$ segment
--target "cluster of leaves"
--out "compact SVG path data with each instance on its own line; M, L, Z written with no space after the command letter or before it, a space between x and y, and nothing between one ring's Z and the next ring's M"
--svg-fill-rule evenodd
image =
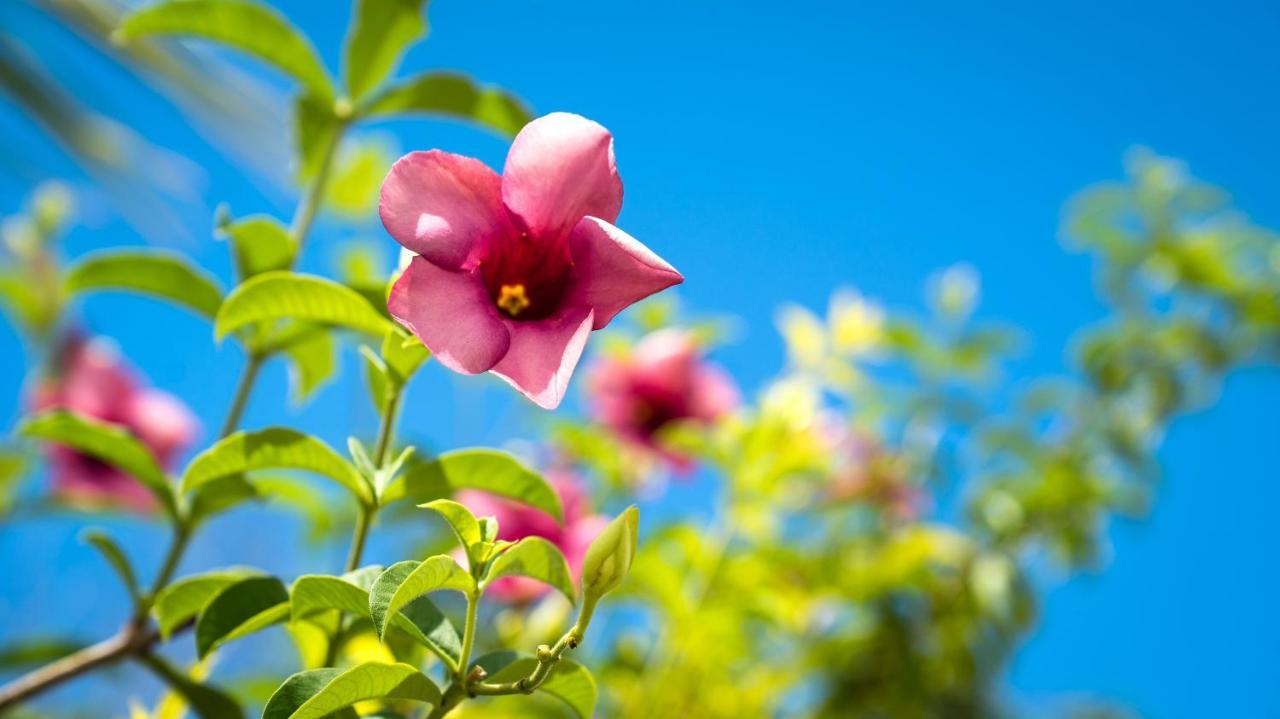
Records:
M125 291L176 304L210 320L217 341L231 338L242 346L248 362L218 440L171 477L142 442L123 428L65 407L43 411L21 420L17 436L60 445L125 473L147 488L173 531L173 544L151 586L144 586L125 549L104 531L85 534L126 586L135 607L118 636L70 656L53 668L55 682L112 661L135 659L172 687L175 703L209 719L244 716L239 699L202 679L205 659L232 642L274 626L285 625L298 647L305 670L286 679L265 703L264 718L383 715L422 703L437 717L474 696L542 692L559 698L583 719L593 713L597 690L590 671L562 656L580 643L600 598L617 587L628 571L637 543L637 512L623 512L590 546L577 587L561 550L539 537L500 542L495 518L479 517L447 497L462 489L481 490L563 519L560 498L544 478L507 452L465 448L428 459L395 442L395 426L401 397L414 374L431 358L428 349L389 320L385 310L386 276L353 285L293 270L315 219L329 197L336 155L347 131L360 121L410 113L428 113L465 120L510 136L526 122L529 114L514 96L455 73L431 72L392 82L403 52L426 32L423 0L357 0L346 45L343 91L338 89L307 39L275 10L244 0L174 0L149 6L123 18L113 38L126 46L163 36L207 39L265 61L295 81L299 90L295 105L298 178L304 193L291 224L266 215L234 218L223 210L217 224L233 255L237 284L227 293L213 277L176 252L114 249L87 256L62 269L54 240L64 212L54 189L37 193L28 216L6 226L5 249L12 258L3 276L5 306L37 344L55 345L67 304L94 291ZM228 568L172 579L188 541L209 519L251 500L309 501L296 474L329 480L348 494L357 519L347 566L341 575L307 574L290 583L253 568ZM294 400L304 402L335 370L335 354L342 335L361 340L371 400L383 421L375 447L350 438L346 457L318 438L287 427L236 431L261 365L279 356L291 363ZM555 644L528 655L503 650L474 658L480 598L492 582L515 575L547 583L580 607L578 619ZM465 569L448 553L382 567L360 565L367 536L385 508L410 502L424 506L449 524L466 559ZM190 629L200 663L193 674L171 665L156 649ZM52 683L40 672L0 691L0 710ZM468 610L459 626L426 596L442 589L462 593ZM386 660L349 663L346 649L370 637L385 647Z
M1125 181L1089 189L1073 202L1063 230L1070 245L1094 252L1110 317L1082 334L1071 355L1079 375L1028 382L1001 379L1020 336L1009 328L973 320L980 287L972 270L962 265L938 274L929 285L930 316L920 319L892 314L849 291L837 294L825 319L801 308L784 309L779 321L791 355L790 369L752 406L713 427L670 427L665 442L705 461L721 479L716 520L678 520L655 532L640 553L627 596L664 628L657 636L623 631L603 673L609 716L1004 716L999 680L1004 662L1031 628L1036 604L1027 569L1046 555L1071 568L1097 561L1108 515L1139 512L1151 501L1161 436L1172 418L1208 404L1222 375L1246 363L1275 363L1280 345L1280 242L1275 234L1246 222L1219 191L1191 179L1177 162L1135 152ZM616 476L619 469L577 439L591 430L564 433L571 451L602 475Z

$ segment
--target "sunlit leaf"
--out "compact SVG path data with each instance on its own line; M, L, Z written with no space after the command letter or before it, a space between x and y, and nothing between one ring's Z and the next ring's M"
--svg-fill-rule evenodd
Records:
M238 702L230 695L207 684L202 683L178 671L167 662L148 652L140 658L143 664L149 668L179 695L195 714L204 719L239 719L244 713Z
M168 479L147 447L122 427L63 410L51 410L29 418L21 424L18 431L25 436L57 443L94 457L121 470L137 479L153 493L170 513L177 512L173 491Z
M188 520L194 526L216 515L229 510L246 501L261 498L258 489L245 476L236 474L224 476L201 485L189 496Z
M391 566L381 574L371 587L369 594L369 609L375 631L381 638L388 627L388 617L393 617L403 607L419 597L431 592L441 590L453 590L467 594L475 589L474 579L449 556L438 555L421 562L401 562Z
M297 250L296 243L285 226L276 219L265 215L256 215L229 222L218 229L231 241L238 275L243 280L266 272L285 270L292 266Z
M178 304L209 318L214 318L222 301L222 293L213 279L195 268L184 258L176 254L157 251L125 251L98 252L79 261L68 270L64 278L64 289L70 294L99 290L127 290L149 295Z
M420 505L420 507L434 511L444 519L454 533L462 547L466 552L473 567L479 565L485 558L479 554L480 547L484 539L482 528L475 516L464 506L454 501L446 499L440 499Z
M376 662L367 662L343 671L332 669L313 670L293 675L272 696L264 709L263 719L314 719L357 716L354 712L346 713L353 704L370 699L407 700L437 705L442 695L433 682L414 667L403 663L387 664Z
M286 428L269 428L252 432L241 431L227 437L193 459L182 478L183 492L189 492L203 484L225 476L256 470L271 469L293 469L309 471L334 480L354 494L361 501L372 500L372 489L353 467L327 445L317 438Z
M595 679L586 668L566 658L561 658L553 667L544 682L537 689L562 701L581 719L592 719L598 693ZM521 656L485 678L488 683L501 683L515 681L530 675L537 665L536 659L528 656ZM476 661L478 665L483 661L494 665L514 652L504 652L491 654Z
M220 339L244 326L258 322L290 319L343 328L380 336L389 328L390 323L360 295L343 285L321 277L284 272L270 272L256 276L241 285L227 297L217 315L215 326L216 336Z
M215 41L250 54L284 71L312 91L332 96L332 86L323 64L309 41L280 13L260 3L241 0L167 0L144 8L127 17L116 32L116 38L125 42L148 35L192 36Z
M425 34L427 26L423 11L426 0L356 0L353 20L346 44L345 64L348 92L353 99L359 100L376 87L393 71L405 49Z
M222 589L208 604L200 614L195 626L197 654L201 659L221 645L250 634L287 619L289 612L289 598L287 590L278 578L267 576L255 576L242 579Z
M182 578L174 582L159 593L152 608L162 638L167 639L175 629L197 615L225 588L247 577L254 576L257 572L247 569L227 569L207 572Z
M421 492L436 493L443 488L451 490L476 489L513 500L541 510L560 521L564 515L560 497L544 478L507 452L483 448L467 448L444 453L432 461L411 463L399 479L389 485L382 499L388 503L407 497L418 496Z
M576 592L570 570L566 559L558 548L542 537L530 536L522 539L506 550L493 561L485 580L485 586L503 577L516 576L528 577L546 583L559 591L572 603L576 603Z
M390 87L369 99L360 113L373 116L421 113L472 122L505 136L512 137L533 118L530 111L516 96L500 88L478 84L465 75L447 72L429 72L414 77Z

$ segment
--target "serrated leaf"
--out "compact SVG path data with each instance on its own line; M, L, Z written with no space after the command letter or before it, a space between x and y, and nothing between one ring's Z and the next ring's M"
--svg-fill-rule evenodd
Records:
M425 113L474 123L511 138L533 119L529 110L518 97L496 86L479 85L466 75L449 72L428 72L392 86L370 99L361 110L361 114L372 116Z
M454 501L446 499L439 499L418 506L433 511L440 515L450 527L467 555L472 567L479 566L485 559L480 550L484 538L480 523L466 507Z
M162 638L167 640L174 630L198 614L225 588L245 578L256 575L255 571L244 569L229 569L212 571L183 578L175 581L157 595L152 611Z
M134 571L122 548L109 536L103 532L96 530L86 530L81 535L81 539L99 551L124 585L135 604L141 602L141 591Z
M267 576L256 576L242 579L222 589L209 603L200 614L195 627L198 658L202 659L219 646L285 620L289 612L289 596L287 590L278 578Z
M264 709L263 719L316 719L338 716L356 716L354 712L346 713L355 703L372 699L393 700L406 700L438 705L441 698L440 691L431 680L414 667L403 663L388 664L376 662L367 662L343 671L328 669L313 670L293 675L272 696Z
M374 583L369 592L369 609L375 631L381 637L385 634L389 617L394 617L405 605L423 595L440 590L452 590L467 594L475 590L474 579L449 556L438 555L421 562L400 562L385 570Z
M591 719L597 701L598 691L594 678L586 668L566 658L561 658L553 667L544 681L538 688L539 692L544 692L561 700L581 719ZM514 681L531 674L537 665L537 659L527 656L522 656L486 678L486 682L499 683Z
M199 682L175 670L171 665L152 654L146 653L139 659L176 692L181 697L194 713L203 719L239 719L244 713L238 702L230 695L214 687Z
M291 606L293 619L304 619L329 610L338 610L371 619L369 588L383 572L382 567L367 567L339 577L324 575L306 575L296 580L291 591ZM461 640L453 626L434 605L424 597L407 606L390 624L455 666L461 653Z
M346 286L321 277L287 272L269 272L257 276L242 284L225 299L215 321L215 335L220 340L228 334L253 323L289 319L342 328L381 336L391 324L360 295Z
M285 226L276 219L265 215L254 215L228 223L220 228L232 244L238 276L244 280L265 272L285 270L292 266L297 250L296 243Z
M327 95L333 95L331 83L322 62L305 36L277 11L258 3L239 0L170 0L141 9L126 18L116 32L116 38L125 42L148 35L193 36L215 41L250 54L282 70L311 90Z
M558 548L542 537L531 536L522 539L506 550L493 561L484 582L484 587L503 577L520 576L531 578L547 584L561 592L572 604L576 604L576 592L570 570L566 559Z
M427 26L423 11L426 0L356 0L350 33L346 41L345 63L348 92L352 98L358 100L374 89L393 71L405 49L425 34Z
M372 489L353 467L327 445L317 438L286 428L276 427L253 432L237 432L225 438L192 460L182 478L183 492L189 492L203 484L225 476L266 469L293 469L309 471L334 480L363 502L372 501Z
M214 318L222 301L222 292L213 279L195 268L182 255L154 251L110 251L91 255L79 261L68 270L63 279L64 290L69 294L100 290L122 290L133 291L176 303L208 318Z
M52 410L28 418L18 428L18 433L31 438L45 440L67 446L117 468L137 479L152 492L170 514L176 514L176 503L173 491L168 479L148 448L122 427L63 410Z
M455 491L463 489L476 489L510 499L543 511L559 521L563 518L563 510L559 496L540 474L530 469L509 453L485 448L467 448L444 453L432 461L410 464L400 479L390 485L384 494L383 501L389 503L424 490L438 491L441 486Z

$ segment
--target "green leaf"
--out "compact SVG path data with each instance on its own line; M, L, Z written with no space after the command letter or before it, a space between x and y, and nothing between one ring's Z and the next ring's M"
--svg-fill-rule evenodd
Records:
M166 661L151 653L143 653L140 660L185 700L187 704L196 714L204 719L239 719L244 713L238 702L231 696L209 685L200 683L178 671Z
M563 519L563 510L559 496L540 474L527 467L511 454L487 448L467 448L444 453L433 461L412 464L398 481L389 486L382 499L387 503L415 494L418 490L445 487L455 491L462 489L477 489L522 503L543 511L559 521Z
M243 281L264 272L285 270L292 266L297 250L296 243L285 226L276 219L265 215L254 215L226 224L218 229L231 241L238 275Z
M332 96L332 86L323 64L308 40L278 12L259 3L239 0L169 0L142 9L127 17L117 30L115 37L120 41L127 42L143 36L160 34L198 37L215 41L245 52L275 66L315 92Z
M94 254L78 262L69 269L63 279L64 290L69 294L98 290L130 290L173 302L211 319L216 315L222 302L222 292L213 279L195 268L179 254L151 251L112 251Z
M332 163L343 124L336 114L333 102L327 94L306 93L298 97L294 104L294 130L298 160L298 179L300 183L305 183L315 178L326 163Z
M269 272L254 277L241 285L225 299L215 321L215 334L219 340L244 326L259 322L290 319L343 328L380 336L392 325L361 296L348 287L321 277L287 272Z
M22 639L7 639L4 648L0 650L0 669L5 671L46 664L65 657L84 648L84 643L67 639L52 637L39 637Z
M365 568L337 577L325 575L304 575L296 580L291 591L292 616L295 620L308 618L330 610L336 610L371 619L369 588L383 572L382 567ZM415 601L396 616L390 625L404 632L414 640L438 654L454 667L460 659L461 641L455 628L431 602L424 597Z
M286 428L277 427L251 432L241 431L226 437L192 460L182 478L183 492L189 492L206 483L225 476L263 469L293 469L309 471L332 479L350 491L362 502L372 501L372 489L356 470L330 447L317 438Z
M284 346L283 350L290 360L290 382L292 403L300 405L321 386L334 375L336 368L337 344L332 335L320 328L308 328L311 330L302 334L298 338Z
M359 114L373 116L418 113L425 113L474 123L508 137L512 137L533 118L527 107L513 94L494 86L479 85L466 75L448 72L428 72L394 85L370 99Z
M582 585L584 601L592 605L601 597L618 587L629 571L638 542L638 508L631 506L611 522L590 545L583 561Z
M148 448L122 427L63 410L52 410L30 417L19 426L18 433L31 438L45 440L67 446L117 468L137 479L152 492L171 515L176 515L176 502L170 482Z
M474 579L449 556L438 555L421 562L401 562L391 566L380 575L371 588L369 594L369 609L375 631L381 637L385 635L389 616L395 616L403 607L419 597L438 590L455 590L467 595L475 589Z
M202 659L215 649L226 643L250 634L287 619L289 612L289 594L280 580L269 576L256 576L242 579L226 587L213 598L201 613L196 623L196 641L198 657Z
M332 669L313 670L293 675L272 696L264 709L263 719L314 719L358 716L353 712L347 713L354 704L371 699L394 700L406 700L438 705L441 699L440 691L433 682L413 666L400 663L390 664L375 662L367 662L343 671Z
M576 604L576 593L571 573L566 560L558 548L543 538L534 536L521 539L494 560L485 578L484 587L501 578L509 576L524 576L543 582L560 591L571 603Z
M257 487L243 475L236 474L222 477L203 484L192 493L188 500L189 507L188 514L190 525L195 526L212 517L235 507L248 500L261 498Z
M212 571L179 579L171 584L157 595L152 611L162 638L167 640L174 630L198 614L224 589L245 578L257 575L256 571L236 568Z
M142 594L134 571L127 557L120 546L109 536L103 532L96 530L86 530L81 535L82 541L90 544L99 551L123 583L135 605L140 603Z
M354 99L359 100L376 87L394 70L406 48L424 35L427 27L423 12L426 0L356 0L354 17L346 45L346 75L349 94Z
M479 566L486 558L481 546L484 541L483 533L479 522L466 507L452 500L439 499L418 506L432 510L445 519L465 551L473 568Z
M566 658L561 658L553 667L538 690L553 696L567 704L580 719L590 719L593 715L598 693L596 682L590 672L584 667ZM537 661L534 657L523 656L486 678L486 682L499 683L515 681L523 677L529 676L537 665ZM488 656L476 662L488 660Z
M384 336L381 348L381 356L392 378L402 385L408 381L421 365L430 358L431 353L416 336L407 333L397 326L393 326Z

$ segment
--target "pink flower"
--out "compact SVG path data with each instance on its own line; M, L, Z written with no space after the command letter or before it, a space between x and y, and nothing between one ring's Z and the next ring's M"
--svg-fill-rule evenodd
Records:
M603 328L621 309L684 280L674 268L613 224L621 208L622 186L615 165L611 135L602 126L574 114L556 113L532 121L514 139L501 177L478 160L436 150L410 153L396 162L381 188L380 216L393 239L416 255L395 284L387 304L392 315L419 337L445 366L468 375L491 370L537 404L548 409L558 406L591 331Z
M590 544L609 522L607 517L592 513L588 497L578 477L572 472L561 469L548 472L547 479L560 496L564 511L564 525L557 523L554 518L539 510L511 502L480 491L464 490L455 498L477 516L496 516L499 530L498 539L516 541L528 536L539 536L554 544L565 555L576 583L580 578L583 560ZM548 590L547 586L535 580L519 577L499 579L488 589L498 598L515 603L530 601L539 597Z
M133 373L110 344L73 337L61 347L52 376L42 379L31 394L30 403L35 410L62 408L90 417L122 426L145 444L163 467L170 467L180 452L194 440L198 425L191 413L180 401L165 392L140 386ZM91 504L111 503L142 511L154 508L154 498L146 488L127 474L93 457L55 443L48 449L54 493L73 501Z
M740 395L732 379L720 368L706 361L693 337L685 330L665 329L648 334L627 354L602 360L595 369L589 383L590 404L595 418L627 440L655 449L658 430L675 421L688 420L709 423L730 412L739 404ZM671 457L679 463L681 458Z

